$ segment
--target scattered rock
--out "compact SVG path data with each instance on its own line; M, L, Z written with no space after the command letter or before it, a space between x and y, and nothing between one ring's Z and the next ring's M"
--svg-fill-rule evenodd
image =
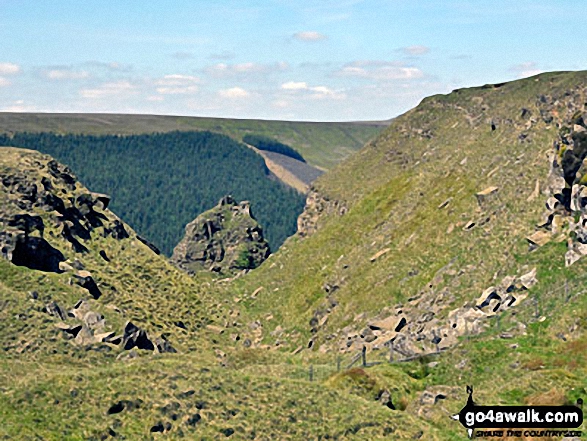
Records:
M201 415L198 413L194 413L196 414L191 415L186 422L189 426L197 426L195 425L202 420Z
M535 248L540 247L545 245L551 241L551 234L542 230L538 230L531 235L526 238L529 243L531 247Z
M122 401L118 401L118 402L114 404L108 409L107 414L110 415L121 413L125 408L125 403Z
M74 275L74 279L75 283L87 290L91 294L94 299L98 299L102 294L96 283L93 278L91 273L87 271L83 270L78 272L78 273Z
M216 325L209 324L205 326L207 327L206 328L218 334L223 334L225 330L225 329L221 327Z
M449 204L452 200L452 197L451 197L447 199L438 206L438 209L442 209L449 205Z
M222 433L226 436L224 437L229 437L235 433L235 430L231 428L228 428L221 430L221 434Z
M133 348L148 350L154 350L155 348L154 344L149 338L146 332L135 325L129 321L125 326L122 341L122 345L125 350L129 350Z
M46 304L44 309L49 315L60 318L62 320L66 320L66 315L62 308L61 308L57 302L53 301L47 304Z
M158 422L150 428L150 432L153 433L163 433L165 430L165 428L162 422Z
M392 249L390 248L386 248L382 250L381 250L372 256L371 257L369 260L371 261L369 262L374 262L382 256L389 252Z
M491 186L477 193L476 196L479 206L483 207L483 204L496 197L498 191L498 187L494 186Z

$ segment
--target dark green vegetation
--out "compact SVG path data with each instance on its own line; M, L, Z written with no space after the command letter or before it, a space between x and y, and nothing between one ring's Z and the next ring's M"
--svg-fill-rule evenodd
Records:
M227 135L240 142L245 135L252 134L266 136L290 146L302 154L311 165L325 169L329 169L360 148L369 140L375 137L390 122L353 123L327 123L205 118L177 116L99 114L62 114L4 113L0 112L0 132L46 132L102 135L107 134L135 134L176 131L210 131Z
M284 155L302 162L306 162L302 155L298 152L289 146L279 142L275 140L264 136L254 135L245 135L243 138L243 142L252 145L260 150L278 153Z
M129 318L155 336L164 333L179 353L156 354L140 349L134 359L117 345L76 343L54 325L58 320L41 309L49 297L69 307L84 293L79 286L67 284L73 274L43 273L0 260L0 321L0 343L4 351L0 371L0 436L56 439L124 436L128 439L148 439L152 430L163 430L165 439L383 439L466 440L466 431L449 417L466 403L465 385L474 385L476 402L489 405L572 404L587 397L587 255L566 266L568 251L584 252L586 192L580 183L586 164L566 180L554 159L582 155L577 147L587 130L587 72L545 74L516 82L455 91L449 95L431 97L399 118L372 143L315 182L300 224L302 230L258 268L235 280L217 279L204 272L191 279L137 241L130 227L128 239L105 238L98 228L86 243L89 253L74 253L60 234L61 223L50 222L54 213L32 209L48 221L44 237L70 260L81 259L106 294L91 303L116 330ZM12 151L1 157L14 170L30 171L40 155ZM367 360L382 364L346 368L365 344ZM31 187L2 178L26 197ZM557 203L550 198L561 191L572 199ZM1 201L19 211L20 204L10 196ZM40 301L31 299L30 289L38 291ZM110 257L110 263L99 256L100 249ZM391 341L394 363L388 363Z
M262 158L251 150L228 137L208 132L172 132L163 134L119 136L111 135L57 135L50 133L17 133L10 135L0 135L0 145L25 147L46 153L72 168L79 178L95 191L109 194L113 198L111 208L141 234L160 248L168 256L182 237L184 226L199 214L215 205L224 196L231 193L237 200L250 200L254 215L262 225L272 249L276 250L286 238L295 232L296 220L304 205L304 196L275 180L269 179L269 173Z

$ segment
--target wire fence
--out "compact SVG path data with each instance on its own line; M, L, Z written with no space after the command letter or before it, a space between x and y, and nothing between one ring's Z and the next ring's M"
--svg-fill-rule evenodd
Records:
M355 368L367 368L382 364L396 364L431 358L443 354L470 339L471 335L466 332L458 343L450 347L439 348L437 344L432 351L416 354L410 354L404 353L394 346L393 340L385 344L385 350L367 352L365 347L358 351L350 353L336 355L331 362L316 364L279 366L281 367L273 373L283 378L315 382L323 382L337 374ZM560 286L538 291L525 301L526 306L523 312L527 317L523 320L528 324L544 321L545 314L560 308L564 308L567 304L583 295L587 294L587 273L585 276L570 280L565 278ZM507 320L515 316L520 317L522 311L517 311L513 315L509 309L487 318L492 321L493 330L499 332L508 330L511 323Z

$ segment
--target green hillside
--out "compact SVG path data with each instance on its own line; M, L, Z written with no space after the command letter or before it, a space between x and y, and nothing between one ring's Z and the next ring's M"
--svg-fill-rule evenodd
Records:
M108 209L109 199L104 195L91 192L73 178L70 170L47 156L28 150L3 147L0 159L0 250L0 348L0 438L9 439L75 440L80 439L148 439L162 433L168 439L298 439L316 436L333 439L381 438L392 433L409 438L422 433L436 440L434 428L421 426L406 413L392 415L380 405L335 388L325 387L323 381L308 381L307 366L283 354L260 351L231 351L229 342L235 341L229 332L219 332L236 313L213 296L220 285L202 274L198 283L151 250L132 230ZM286 371L297 376L283 375Z
M473 385L477 405L574 405L587 396L587 258L587 110L587 72L554 72L515 82L465 89L427 98L416 108L399 117L376 140L314 182L295 235L257 269L233 279L219 279L205 272L189 278L149 250L129 227L108 210L105 196L90 192L71 177L70 171L36 152L5 148L0 159L0 250L0 319L4 326L0 327L0 437L32 439L156 439L383 439L466 440L466 430L451 418L467 401L466 385ZM102 295L95 299L86 278L88 270ZM77 312L83 307L103 315L104 320ZM68 314L61 318L53 302L57 302Z
M101 114L36 114L0 112L0 132L46 132L102 135L107 134L137 134L176 131L211 131L227 135L240 142L245 135L259 135L275 139L294 148L313 166L329 169L346 157L363 146L365 142L375 137L386 126L388 122L360 123L343 123L301 122L210 118L174 116Z
M575 146L575 155L582 155L587 72L545 74L521 81L462 90L427 98L416 108L397 118L374 142L316 181L305 212L300 220L301 234L289 240L271 262L232 286L229 295L247 299L239 306L246 316L261 321L263 333L245 332L258 346L279 344L287 350L302 348L301 354L356 354L364 344L371 360L387 360L392 349L395 360L446 350L434 369L417 363L408 369L423 369L425 387L448 387L461 394L465 384L475 384L485 402L517 404L541 394L570 402L587 391L582 349L587 338L581 324L585 318L585 259L565 267L571 244L583 236L574 224L583 216L577 208L558 206L545 224L547 200L571 196L571 185L557 194L552 184L559 162ZM486 306L478 308L493 290L503 297L495 312ZM583 165L574 181L573 196L581 192ZM381 366L383 375L400 375L397 368ZM537 233L546 239L537 245L526 238ZM439 420L438 428L450 427L449 421ZM272 321L262 320L270 310Z
M79 178L93 189L112 196L111 208L141 234L160 248L168 256L183 236L185 226L199 214L212 207L224 196L230 194L239 200L250 200L254 214L262 225L272 249L276 250L287 237L295 233L296 219L304 206L304 196L271 178L263 160L259 155L228 137L208 132L170 132L168 133L120 136L110 135L57 135L50 133L16 133L9 136L0 134L0 145L20 146L41 151L70 166Z

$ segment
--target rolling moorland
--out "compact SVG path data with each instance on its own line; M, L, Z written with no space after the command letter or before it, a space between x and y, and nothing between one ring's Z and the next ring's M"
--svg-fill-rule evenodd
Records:
M204 271L188 277L143 243L126 223L108 209L109 198L83 188L69 169L34 151L3 147L0 159L1 242L4 259L0 259L0 345L4 351L0 364L0 438L45 439L399 439L466 440L466 431L449 416L461 410L466 400L465 385L474 385L476 402L487 404L572 404L587 395L587 305L584 293L587 246L587 167L587 72L554 72L509 83L463 89L425 99L418 107L397 118L375 140L312 183L296 234L258 268L236 279L222 279ZM351 364L365 346L368 365Z
M126 135L176 131L209 131L227 135L239 142L247 135L265 136L279 141L300 152L310 165L326 170L331 168L345 158L362 147L369 140L375 137L389 122L323 123L255 120L146 115L83 114L13 113L0 113L0 129L3 133L24 132L50 132L60 134L115 135Z

